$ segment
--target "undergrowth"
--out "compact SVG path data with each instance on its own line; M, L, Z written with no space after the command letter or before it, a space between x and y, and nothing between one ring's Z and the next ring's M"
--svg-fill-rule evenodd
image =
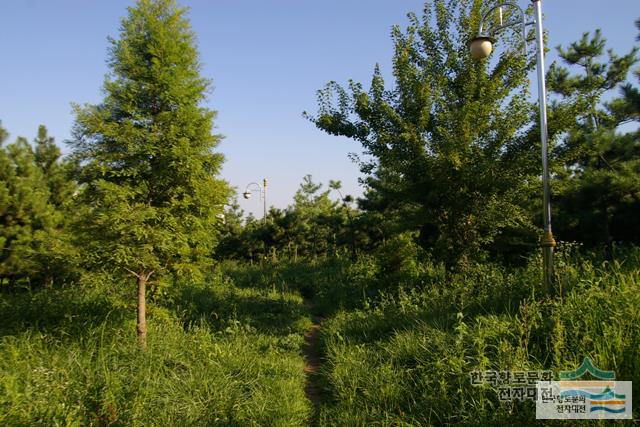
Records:
M304 395L303 361L299 353L303 332L310 324L298 294L254 287L238 287L218 274L207 284L188 284L170 289L162 301L149 304L149 334L147 351L140 351L136 342L133 292L115 292L100 285L81 289L67 287L0 294L0 425L12 426L93 425L154 425L163 426L214 425L227 426L304 425L312 410Z
M635 381L633 406L638 417L640 373L640 249L619 250L614 260L604 261L570 246L558 252L555 296L542 293L540 261L536 256L517 268L488 263L472 264L453 270L433 262L425 255L390 247L402 256L389 260L384 251L362 256L355 262L345 259L282 261L250 266L233 261L223 262L206 283L181 283L150 291L148 349L141 352L135 340L134 289L97 277L94 282L34 290L0 291L0 425L138 425L307 426L313 410L304 393L303 333L311 326L309 306L325 319L318 338L323 362L316 378L323 393L318 424L330 426L532 425L535 421L535 407L531 401L500 402L495 387L471 385L471 371L505 371L550 370L555 373L576 368L588 356L599 368L616 372L618 379ZM547 421L548 425L573 425L562 421Z

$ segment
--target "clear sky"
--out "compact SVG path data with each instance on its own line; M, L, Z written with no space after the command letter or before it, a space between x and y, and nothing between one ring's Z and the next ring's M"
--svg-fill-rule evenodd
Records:
M360 195L357 166L348 160L347 153L361 151L356 142L324 134L301 116L302 111L316 112L315 92L331 79L344 84L349 78L369 84L374 63L380 63L384 75L388 77L392 46L389 35L392 24L406 25L406 12L421 12L423 0L178 0L190 9L189 17L197 35L204 75L212 79L215 88L208 102L209 107L218 111L217 131L226 136L219 148L227 157L222 175L241 193L249 182L269 179L268 204L283 207L292 202L292 196L305 174L312 174L315 181L341 180L346 194ZM0 0L0 56L2 63L0 78L0 119L13 140L16 136L35 137L38 124L45 124L59 143L69 138L73 118L69 103L98 103L101 99L101 88L106 72L107 36L117 37L120 19L134 0ZM637 32L632 22L640 16L640 2L636 0L547 0L542 3L550 46L566 44L579 38L584 31L601 28L611 47L621 54L632 48ZM261 214L261 205L257 198L239 200L243 209ZM519 0L521 6L526 7L530 1Z

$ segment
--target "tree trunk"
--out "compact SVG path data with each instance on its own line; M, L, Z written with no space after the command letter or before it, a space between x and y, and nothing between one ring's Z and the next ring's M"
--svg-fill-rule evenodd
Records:
M147 277L141 272L137 277L138 290L137 307L137 335L139 344L142 349L146 348L147 325L146 320L146 289Z

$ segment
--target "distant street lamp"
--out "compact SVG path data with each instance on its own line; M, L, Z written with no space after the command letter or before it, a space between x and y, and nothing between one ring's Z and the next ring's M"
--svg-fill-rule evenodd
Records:
M264 178L262 187L258 184L254 182L248 184L243 194L244 199L250 199L253 191L258 191L260 194L260 198L263 202L263 221L266 222L267 204L266 198L267 184L268 183L266 178Z
M488 57L492 50L495 38L491 37L501 30L515 26L521 26L525 55L527 39L526 30L527 25L535 25L536 33L537 67L540 131L542 149L543 183L543 210L544 232L541 242L543 257L543 269L545 289L548 295L552 287L554 278L553 253L556 243L552 233L549 182L548 155L547 110L546 101L546 87L544 69L544 52L542 19L541 0L531 0L534 5L535 17L535 22L526 22L524 11L516 3L506 2L491 8L482 18L478 34L469 44L471 56L476 59L483 59ZM489 15L494 11L498 12L499 25L486 33L482 30ZM512 8L516 13L508 17L507 23L503 21L503 8Z

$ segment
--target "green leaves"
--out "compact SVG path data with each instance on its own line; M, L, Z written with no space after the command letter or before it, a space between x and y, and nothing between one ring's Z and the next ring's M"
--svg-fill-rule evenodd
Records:
M35 152L24 138L18 138L16 142L4 147L0 145L0 280L8 279L12 283L50 284L56 278L64 278L72 267L75 255L75 251L70 244L66 231L68 198L75 187L66 175L66 164L60 161L60 150L55 146L53 138L49 138L45 127L40 125ZM3 139L7 138L7 133L2 129L0 135Z
M106 97L99 106L76 107L74 155L80 166L75 174L83 185L82 201L86 206L86 216L81 222L85 244L92 249L89 263L106 268L115 267L138 274L156 272L154 277L168 272L197 274L200 268L206 264L216 242L216 214L220 213L229 193L228 185L218 178L223 159L222 155L212 152L222 137L212 133L215 113L201 106L211 82L201 76L194 36L182 8L177 7L173 0L140 0L122 22L119 39L112 39L109 54L110 74L104 86Z
M371 190L366 198L376 201L362 204L385 211L396 230L419 230L421 244L434 248L442 258L454 263L461 258L479 255L505 225L530 221L517 208L520 202L519 189L525 186L525 178L533 175L528 153L522 150L524 132L530 121L527 99L527 70L532 66L520 55L507 50L494 63L472 61L468 54L467 42L479 20L481 1L441 1L426 6L422 19L410 13L410 24L404 32L398 27L393 28L394 55L392 59L394 84L389 90L376 65L369 90L364 92L360 83L349 82L349 91L332 81L318 93L318 114L309 118L320 129L330 134L345 136L359 142L369 160L360 163L361 172L368 176L367 183ZM504 212L519 212L518 216L499 221L489 220L500 216L496 208Z

